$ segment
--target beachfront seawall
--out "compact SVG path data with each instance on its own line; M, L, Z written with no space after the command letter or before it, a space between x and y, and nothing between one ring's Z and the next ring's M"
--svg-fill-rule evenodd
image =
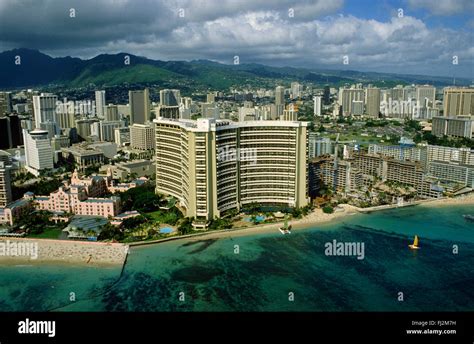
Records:
M116 243L107 243L43 239L19 238L0 237L0 243L13 247L17 244L33 244L37 245L37 256L36 260L32 255L17 255L14 251L10 250L9 254L0 254L0 264L7 263L27 263L58 262L82 264L95 265L107 265L124 264L126 258L128 253L128 245Z

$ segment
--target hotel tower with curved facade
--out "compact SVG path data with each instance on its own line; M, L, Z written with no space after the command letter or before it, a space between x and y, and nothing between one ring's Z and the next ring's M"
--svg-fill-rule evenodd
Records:
M195 228L205 228L207 221L220 216L226 211L232 209L240 210L244 206L255 203L261 206L301 207L308 204L307 189L307 123L295 121L258 121L236 122L210 119L184 120L158 118L154 120L156 133L156 192L176 197L185 211L186 216L195 218Z

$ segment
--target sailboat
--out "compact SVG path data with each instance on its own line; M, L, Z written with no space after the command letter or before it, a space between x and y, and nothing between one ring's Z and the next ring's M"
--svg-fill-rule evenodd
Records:
M282 234L291 234L291 225L288 225L288 220L285 216L285 221L283 227L280 227L279 229Z
M417 235L416 234L414 240L413 244L409 245L409 248L412 249L417 249L421 248L419 246L419 239Z

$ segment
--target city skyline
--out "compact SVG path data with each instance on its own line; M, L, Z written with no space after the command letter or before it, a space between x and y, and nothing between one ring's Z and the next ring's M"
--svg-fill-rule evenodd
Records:
M171 2L144 0L131 2L123 1L80 2L39 1L33 4L3 2L0 6L0 21L3 34L0 43L0 50L4 51L16 48L37 49L54 57L71 56L88 59L103 53L111 54L123 52L160 60L186 60L205 59L233 65L237 59L239 64L258 63L273 66L286 66L320 69L351 70L474 78L473 21L469 14L474 5L469 1L393 0L376 3L372 1L304 1L297 4L284 0L269 4L262 1L243 2L219 1L218 5L211 1L200 3L188 1ZM42 16L32 16L36 6L41 9ZM22 26L16 25L21 18Z

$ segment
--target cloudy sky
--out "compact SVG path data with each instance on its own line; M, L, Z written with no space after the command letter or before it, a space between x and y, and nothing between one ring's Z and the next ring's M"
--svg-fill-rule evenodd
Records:
M74 56L89 58L102 53L124 52L164 60L181 60L208 59L231 64L238 55L241 63L256 62L270 65L387 72L415 74L474 77L474 0L84 0L0 0L0 51L23 47L37 49L54 56ZM459 64L452 64L455 58Z

